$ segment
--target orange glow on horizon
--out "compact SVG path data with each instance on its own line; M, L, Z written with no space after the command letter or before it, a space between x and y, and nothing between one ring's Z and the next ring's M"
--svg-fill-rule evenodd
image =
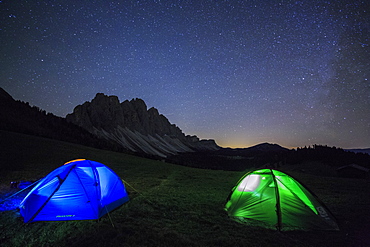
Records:
M246 143L236 142L217 142L216 140L216 144L221 147L224 148L230 148L234 149L241 148L247 148L255 146L263 143L276 144L284 148L291 149L297 149L297 147L293 146L288 146L282 145L278 143L266 141L263 141L254 143L250 143L244 142Z

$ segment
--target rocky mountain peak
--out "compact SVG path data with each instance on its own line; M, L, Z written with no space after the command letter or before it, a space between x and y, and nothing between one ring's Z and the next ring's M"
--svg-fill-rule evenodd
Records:
M95 97L91 102L92 104L99 105L117 105L119 104L119 100L117 96L111 95L113 96L108 96L102 93L97 93Z
M193 150L204 149L208 150L219 148L213 140L203 141L199 140L195 141L194 137L186 136L175 124L171 124L165 116L159 113L157 109L152 107L148 110L145 102L141 99L124 100L121 104L117 96L107 96L102 93L98 93L92 101L76 106L73 113L66 115L66 120L80 126L95 134L115 141L119 143L123 146L133 151L142 151L149 154L162 156L179 152L189 152Z

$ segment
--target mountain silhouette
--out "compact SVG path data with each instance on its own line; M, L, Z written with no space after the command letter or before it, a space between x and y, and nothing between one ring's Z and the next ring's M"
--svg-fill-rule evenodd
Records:
M143 100L138 98L119 102L118 96L108 96L98 92L92 101L76 106L71 114L66 115L67 121L75 124L102 138L113 141L117 143L126 149L136 152L141 152L162 157L184 152L190 152L203 150L218 150L220 147L216 144L214 140L201 140L196 136L185 135L180 128L173 124L171 124L165 116L159 113L157 109L153 107L149 109Z

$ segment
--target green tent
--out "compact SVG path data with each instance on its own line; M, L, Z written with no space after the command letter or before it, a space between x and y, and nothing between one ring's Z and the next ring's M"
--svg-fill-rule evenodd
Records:
M225 209L230 217L232 217L236 220L253 225L262 225L269 228L275 228L279 230L339 230L338 226L335 219L331 213L321 201L316 196L300 183L290 176L280 171L269 169L262 169L249 172L244 175L233 189L228 197Z

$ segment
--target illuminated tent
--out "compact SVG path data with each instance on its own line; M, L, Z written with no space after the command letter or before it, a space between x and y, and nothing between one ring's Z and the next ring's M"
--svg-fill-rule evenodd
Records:
M236 220L252 225L257 225L280 230L339 230L338 226L335 219L331 213L319 199L315 195L289 175L282 172L270 169L262 169L260 170L252 171L244 175L232 190L225 206L228 215Z
M36 185L27 195L20 204L20 213L23 217L25 223L36 221L84 220L98 219L129 200L125 187L120 178L108 167L98 162L81 159L71 161L51 172Z

